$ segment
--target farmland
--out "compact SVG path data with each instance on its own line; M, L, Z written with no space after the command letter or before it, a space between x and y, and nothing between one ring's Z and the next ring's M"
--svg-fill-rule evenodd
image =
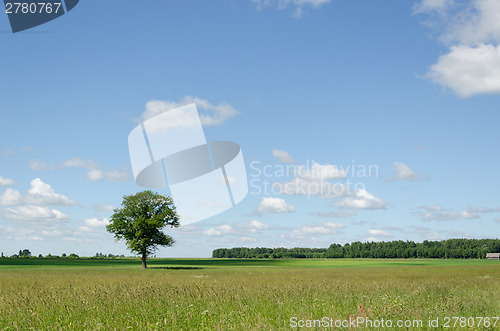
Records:
M143 271L139 259L0 259L0 329L117 329L250 330L288 329L301 323L328 318L332 322L360 318L375 320L421 320L423 330L428 328L429 319L439 319L439 328L443 328L446 317L490 317L490 329L500 329L500 320L493 327L494 317L500 316L500 262L484 260L375 260L326 259L304 260L214 259L150 259L149 268ZM475 329L488 329L483 321L478 327L479 319L475 319Z

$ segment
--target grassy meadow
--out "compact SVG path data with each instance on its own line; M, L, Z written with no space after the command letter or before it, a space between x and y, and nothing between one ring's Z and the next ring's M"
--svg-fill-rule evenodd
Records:
M476 318L473 329L500 329L500 320L493 327L494 317L500 316L500 261L475 260L258 260L216 259L149 259L149 269L143 270L138 259L32 259L0 259L0 329L5 330L114 330L157 330L288 330L300 325L298 321L331 319L339 321L360 318L375 320L422 320L422 326L410 326L403 329L437 329L428 326L429 320L439 319L438 329L457 329L461 320L451 320L445 328L445 317L489 317L491 323L488 328ZM350 325L339 325L334 329L358 329ZM321 325L309 328L299 329L321 329Z

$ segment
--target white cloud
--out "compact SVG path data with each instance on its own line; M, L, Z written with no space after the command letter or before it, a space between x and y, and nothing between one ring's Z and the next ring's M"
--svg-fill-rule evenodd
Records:
M84 160L80 158L75 157L69 159L61 164L60 167L76 167L88 169L93 169L98 167L96 163L91 160Z
M442 41L451 46L448 53L440 56L436 64L432 65L426 76L434 82L452 90L461 97L468 97L479 94L500 94L500 18L500 0L474 0L454 5L452 1L432 1L428 0L419 2L415 8L415 13L428 13L433 10L439 13L437 17L438 22L437 26L444 26L441 36Z
M325 4L329 3L332 0L251 0L256 6L259 11L267 7L274 7L279 10L282 10L290 7L294 8L294 12L293 17L301 17L303 13L303 7L307 6L315 9L320 7Z
M347 174L345 170L339 169L336 165L326 164L322 165L318 163L313 161L311 167L307 168L300 166L296 168L296 176L304 179L314 181L329 180L342 179L346 178Z
M111 182L124 182L130 180L129 172L123 169L121 170L114 170L104 171L97 169L92 169L85 174L87 180L94 182L107 180Z
M356 209L384 209L386 206L386 202L382 199L374 196L368 192L364 189L356 189L352 195L348 196L332 204L337 207Z
M91 181L100 181L104 180L105 176L103 172L102 171L97 169L93 169L93 170L88 171L85 175L88 180Z
M478 94L500 94L500 45L496 46L483 44L473 47L462 45L450 47L450 52L444 55L440 56L437 63L432 65L427 75L433 82L452 89L456 93L462 97L468 97Z
M332 183L331 180L345 179L347 175L346 171L328 163L323 165L313 161L310 167L301 166L293 167L294 177L291 181L283 183L273 183L273 190L279 194L317 196L321 198L337 198L349 194L349 188L345 185L341 183Z
M185 226L184 229L180 229L184 227L177 228L176 231L193 234L199 234L200 232L204 235L211 237L221 237L226 236L239 237L252 238L248 236L251 234L258 234L263 231L269 229L269 225L263 223L256 220L252 220L247 223L237 223L232 225L224 224L218 225L214 227L202 230L192 225ZM243 240L246 241L255 241L255 238L250 240Z
M427 221L449 221L461 219L473 219L480 218L478 214L470 210L464 210L460 212L454 212L446 210L440 206L419 206L417 211L414 214L421 218L422 220Z
M334 234L338 233L338 230L341 229L345 228L345 225L338 223L329 222L325 222L318 225L305 225L300 228L301 229L296 229L292 232L297 235L300 234L315 234L317 235Z
M295 208L292 206L287 204L284 199L279 198L267 197L262 199L258 206L254 209L254 214L259 215L267 214L272 213L290 213L295 211Z
M0 186L9 186L14 185L17 183L11 179L5 178L1 176L0 177Z
M91 160L86 160L75 157L58 164L51 164L49 165L42 161L34 159L30 162L31 169L35 171L52 171L70 167L86 169L88 170L85 174L86 179L93 182L107 180L111 182L122 182L130 180L129 172L124 168L117 170L102 170L97 163Z
M111 170L105 171L105 175L107 180L111 182L122 182L129 181L130 179L129 172L124 169L120 170Z
M28 192L28 195L23 199L27 202L33 204L63 205L72 205L76 204L76 202L63 195L57 193L52 189L50 185L43 182L39 177L31 181L31 187Z
M349 187L341 183L332 183L328 181L320 180L312 180L301 177L296 177L289 182L281 183L273 183L273 191L279 194L315 196L322 198L333 198L333 199L345 196L349 194Z
M5 218L15 220L25 221L58 222L63 220L67 220L69 217L58 210L54 209L50 209L44 206L24 205L26 206L19 206L10 208L6 208L2 210Z
M414 5L413 10L415 14L434 12L433 11L440 13L444 13L453 4L453 0L423 0L419 2L418 2Z
M205 230L202 231L202 234L208 236L220 236L228 234L229 234L234 231L233 230L231 226L224 224L216 227Z
M110 221L106 218L99 218L95 217L93 218L85 219L83 222L84 225L78 228L78 231L85 232L94 232L98 230L104 230L107 224L108 226L109 222Z
M287 152L283 150L273 149L272 152L274 158L275 158L279 161L284 163L288 163L292 164L296 163L296 162L292 156Z
M500 2L497 0L472 0L462 7L458 13L450 13L446 18L447 28L442 38L444 42L453 42L471 46L483 43L491 43L500 41Z
M370 229L366 231L368 232L367 233L373 236L380 237L392 237L392 235L383 230L377 229Z
M394 162L393 165L394 174L394 178L391 178L391 180L412 181L419 181L421 180L418 174L412 170L405 164L401 162Z
M36 159L32 159L34 160L31 160L29 165L31 169L35 171L48 170L49 168L45 162Z
M22 201L21 195L19 191L8 188L0 196L0 205L16 205L21 203Z
M328 164L323 165L315 162L309 167L299 166L294 168L294 177L291 181L282 183L272 183L272 189L275 194L298 195L314 196L325 199L342 199L331 204L334 206L352 209L385 209L386 203L383 199L375 197L364 189L356 189L342 183L332 182L334 180L345 179L347 176L347 171L334 165ZM329 215L322 213L317 213L316 216L331 217L342 217L352 215L352 213L341 212L343 213L332 213Z
M215 126L220 125L230 118L238 114L238 111L230 105L226 103L221 103L217 105L212 104L205 99L189 96L185 96L178 102L153 100L146 103L146 108L141 117L141 121L145 120L167 111L183 106L194 103L196 104L202 125L207 126ZM187 125L183 121L183 119L179 119L177 125L182 126Z
M0 195L0 205L15 205L25 203L25 204L44 205L74 205L76 202L63 195L56 193L49 184L44 183L39 177L31 181L31 186L26 196L21 196L20 192L9 188Z
M80 158L74 157L58 164L48 164L40 160L36 159L31 160L30 164L30 168L35 171L41 171L48 170L52 171L64 168L76 167L77 168L93 169L98 168L97 164L91 160L84 160Z
M269 225L263 223L256 220L251 220L250 223L250 227L254 229L259 230L268 229L269 227Z
M106 218L90 218L84 220L84 224L87 226L95 228L100 228L104 227L109 224L109 220Z

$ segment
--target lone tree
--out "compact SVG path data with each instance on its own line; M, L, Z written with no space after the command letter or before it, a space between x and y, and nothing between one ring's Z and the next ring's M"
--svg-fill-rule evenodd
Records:
M124 196L121 208L115 209L113 214L107 227L107 231L113 233L116 240L125 240L127 244L128 249L142 257L142 267L147 269L146 257L156 251L158 246L172 246L174 242L173 238L162 232L162 229L168 225L175 227L179 227L179 217L175 209L172 198L147 190L132 195Z

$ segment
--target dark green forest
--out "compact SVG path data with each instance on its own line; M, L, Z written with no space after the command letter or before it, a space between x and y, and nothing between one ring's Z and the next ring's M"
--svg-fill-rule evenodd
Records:
M331 258L437 258L446 259L450 258L459 259L471 258L476 259L482 259L486 258L486 253L496 252L500 252L500 239L450 239L442 241L425 241L421 243L417 243L410 241L370 242L359 242L347 243L343 245L333 243L329 248L262 248L258 247L254 248L241 247L231 248L223 248L215 249L212 254L212 258Z

